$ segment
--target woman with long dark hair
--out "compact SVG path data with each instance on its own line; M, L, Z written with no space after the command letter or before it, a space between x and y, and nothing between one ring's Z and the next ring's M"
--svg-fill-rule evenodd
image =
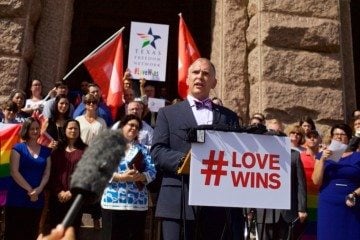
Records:
M64 137L63 133L64 133L63 129L65 122L69 119L70 105L69 101L66 95L58 95L55 99L54 107L55 108L51 110L51 115L52 117L48 119L45 123L46 131L52 138L53 139L52 143L50 143L49 147L54 148L56 148L58 141Z
M26 96L25 92L20 89L16 89L12 90L9 96L9 100L10 100L17 104L18 110L15 117L16 121L21 123L25 121L26 118L30 116L30 115L23 111L22 112L22 108L25 106L25 102Z
M47 221L49 227L53 228L60 223L70 207L74 199L74 197L70 190L70 177L74 170L76 165L80 160L87 145L80 139L80 127L79 122L73 119L69 119L64 123L63 132L64 139L60 139L57 149L54 150L51 155L51 161L52 165L50 179L48 185L48 189L50 193L49 202L49 207ZM73 225L77 234L81 223L81 214L78 215Z

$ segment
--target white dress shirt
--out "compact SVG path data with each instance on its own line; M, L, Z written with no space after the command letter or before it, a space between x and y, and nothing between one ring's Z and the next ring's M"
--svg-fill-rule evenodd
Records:
M206 108L204 108L197 110L195 104L195 100L197 101L201 101L197 99L190 95L189 96L188 94L187 99L189 102L193 113L195 118L198 125L211 125L213 122L213 111Z

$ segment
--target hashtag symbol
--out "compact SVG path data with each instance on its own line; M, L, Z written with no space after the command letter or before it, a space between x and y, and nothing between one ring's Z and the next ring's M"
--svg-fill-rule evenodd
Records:
M201 169L201 174L205 174L205 185L210 185L211 180L213 175L215 177L214 186L219 186L221 176L225 176L227 175L227 171L223 170L223 166L228 166L228 161L224 160L224 151L220 151L219 153L219 157L216 161L215 156L215 150L211 150L210 152L209 159L203 159L202 162L203 165L207 165L205 169Z

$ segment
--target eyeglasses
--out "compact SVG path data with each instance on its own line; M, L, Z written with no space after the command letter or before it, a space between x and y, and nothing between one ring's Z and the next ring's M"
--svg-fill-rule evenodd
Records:
M347 136L346 133L333 133L333 136L336 136L343 137Z
M129 123L125 124L132 128L135 128L137 131L139 129L139 125L131 123Z
M97 101L86 101L85 104L90 105L91 104L95 104L93 105L97 104Z
M290 134L294 134L299 136L303 135L301 133L297 132L290 132Z

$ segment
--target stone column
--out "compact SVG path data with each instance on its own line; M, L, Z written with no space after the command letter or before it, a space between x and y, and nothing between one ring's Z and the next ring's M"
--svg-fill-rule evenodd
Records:
M4 101L8 96L11 90L15 88L19 88L25 90L27 82L28 71L28 67L32 61L34 50L33 35L35 27L39 17L41 7L40 0L18 0L8 1L0 0L0 102Z
M73 15L73 8L74 0L42 0L42 7L41 18L38 25L35 37L36 52L35 53L31 68L30 79L37 78L43 82L44 88L44 94L53 87L55 81L61 80L66 73L66 69L67 65L71 39L71 30Z
M248 24L246 6L246 1L236 0L213 0L213 14L212 18L213 22L212 37L212 46L211 59L215 66L217 71L217 75L218 83L214 93L218 97L223 100L224 105L233 110L247 122L249 98L248 95L249 89L247 68L246 31Z
M351 114L356 108L356 90L355 85L354 66L353 51L352 40L351 23L350 0L338 0L339 2L340 14L339 18L341 27L341 46L342 68L342 75L344 80L343 83L345 110L345 118L346 122L350 122L351 118Z
M286 123L297 122L300 116L307 115L313 118L320 125L326 125L344 119L345 101L343 93L344 89L344 79L342 73L342 60L340 45L340 29L338 0L304 0L300 1L286 0L279 1L275 0L249 0L248 4L249 26L247 30L247 38L249 54L248 59L248 65L250 88L250 102L249 106L250 114L256 112L263 112L269 118L277 117Z

